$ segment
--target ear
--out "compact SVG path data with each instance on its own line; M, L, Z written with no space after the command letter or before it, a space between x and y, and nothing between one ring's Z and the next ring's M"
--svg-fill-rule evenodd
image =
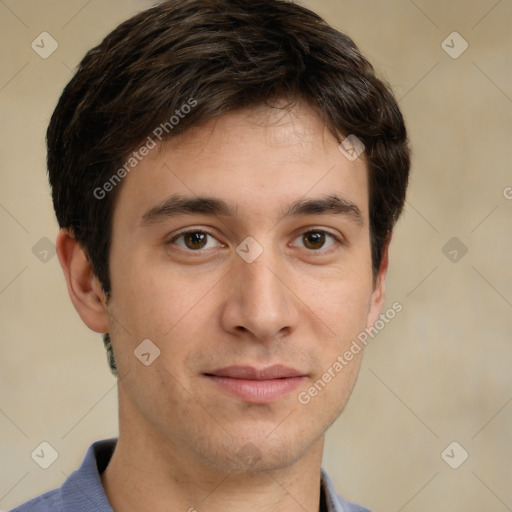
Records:
M390 232L383 248L380 266L377 276L375 277L374 288L371 298L370 306L367 319L367 327L372 327L380 315L385 299L385 283L388 267L388 251L392 235Z
M94 273L91 265L79 243L67 229L61 229L58 234L56 247L59 261L63 270L70 298L82 321L92 330L99 333L105 333L109 331L106 309L106 296L97 278Z

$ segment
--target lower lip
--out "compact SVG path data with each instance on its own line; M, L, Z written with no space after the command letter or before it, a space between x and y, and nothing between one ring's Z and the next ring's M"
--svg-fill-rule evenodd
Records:
M244 401L261 404L274 402L299 386L307 377L301 376L285 378L265 380L256 380L242 379L218 376L206 376L215 382L222 388L229 393L236 396Z

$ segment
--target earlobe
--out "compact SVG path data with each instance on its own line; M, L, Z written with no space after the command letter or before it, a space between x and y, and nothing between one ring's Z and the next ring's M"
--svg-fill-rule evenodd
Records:
M367 327L373 326L377 319L382 309L385 299L385 286L389 260L388 257L389 247L391 240L391 234L389 234L383 249L379 270L375 280L374 288L371 299L371 303L367 321Z
M105 294L98 280L93 271L92 267L81 246L67 229L60 229L57 239L57 253L65 278L70 298L82 321L91 329L96 332L103 333L108 332L108 317L106 311L106 299Z

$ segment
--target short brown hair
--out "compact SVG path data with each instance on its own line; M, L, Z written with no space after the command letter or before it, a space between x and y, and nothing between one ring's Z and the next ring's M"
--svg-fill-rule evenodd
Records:
M283 0L168 0L122 23L83 58L75 75L63 91L47 131L48 169L56 214L61 227L69 228L84 249L106 293L110 293L109 258L113 211L119 185L99 199L95 193L124 166L131 153L148 139L158 126L167 126L162 137L167 139L230 111L261 105L273 105L277 100L302 101L315 109L338 140L351 134L363 141L369 176L370 231L374 277L379 268L385 244L404 205L410 164L406 129L398 106L388 86L376 77L372 67L348 36L334 29L315 13L295 3ZM169 122L192 97L195 106L176 123Z

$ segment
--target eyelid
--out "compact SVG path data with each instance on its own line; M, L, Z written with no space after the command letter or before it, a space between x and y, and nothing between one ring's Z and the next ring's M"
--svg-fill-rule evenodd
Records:
M219 240L217 235L213 233L210 229L203 227L198 227L190 226L186 228L183 228L177 232L174 232L173 234L166 238L166 245L174 244L175 241L182 236L191 233L195 233L199 232L204 233L210 236L215 239L219 246L225 246L225 244ZM195 251L189 250L189 252L193 252L197 253L206 251L209 249L199 249ZM185 250L178 245L179 249Z
M328 229L324 227L316 226L309 226L306 228L301 228L294 237L293 240L295 240L299 237L311 232L316 233L322 233L331 236L338 244L343 245L347 243L343 235L339 232ZM321 250L316 251L321 253Z
M292 242L296 240L307 233L322 233L331 236L334 240L335 244L339 246L346 244L346 241L342 234L338 232L335 233L330 230L323 227L312 226L308 226L305 230L303 227L293 239ZM334 249L331 246L327 249L304 249L311 253L315 253L320 254L329 252Z
M189 249L188 250L178 246L174 242L180 237L189 233L202 232L214 238L220 247L226 247L227 244L224 243L219 240L217 235L211 229L200 226L190 226L173 233L173 234L168 237L165 244L173 244L180 249L192 253L200 253L205 252L211 249L199 249L194 251ZM338 232L334 232L324 227L316 226L306 226L308 227L303 227L296 231L293 235L292 243L300 237L307 233L314 232L322 233L332 237L336 245L345 245L346 241L342 234ZM334 249L331 247L327 249L320 249L316 250L310 249L304 249L311 253L315 253L319 254L326 253Z

